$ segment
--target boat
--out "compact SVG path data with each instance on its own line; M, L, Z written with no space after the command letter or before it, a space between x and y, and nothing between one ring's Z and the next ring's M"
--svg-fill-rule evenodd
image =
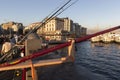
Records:
M91 40L91 42L100 42L100 36L95 36L97 37L92 37Z
M105 33L107 34L103 34L101 38L101 41L104 43L109 43L114 41L114 34L112 33Z
M117 43L120 43L120 34L116 34L114 41Z
M111 37L107 36L103 36L101 40L103 43L108 43L112 42Z

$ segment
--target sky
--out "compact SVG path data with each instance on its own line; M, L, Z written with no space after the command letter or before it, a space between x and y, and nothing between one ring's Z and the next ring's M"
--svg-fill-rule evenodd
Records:
M98 28L102 29L103 28L107 28L116 26L120 25L120 0L78 0L75 4L70 7L57 17L64 18L62 17L67 17L74 21L72 22L78 23L84 27L88 28L89 29L93 29ZM27 26L28 25L35 22L39 22L41 21L47 16L54 10L59 6L63 4L69 0L0 0L0 24L5 23L11 21L23 23L23 25ZM74 1L76 0L71 0Z

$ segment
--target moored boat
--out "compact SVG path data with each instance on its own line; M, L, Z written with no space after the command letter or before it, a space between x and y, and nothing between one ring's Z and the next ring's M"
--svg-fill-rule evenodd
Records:
M92 37L91 40L91 42L99 42L100 40L100 36L95 36L97 37Z
M103 44L104 43L108 43L112 42L112 41L111 37L107 36L103 36L102 39Z
M118 35L120 34L116 35L114 40L116 43L120 43L120 35Z

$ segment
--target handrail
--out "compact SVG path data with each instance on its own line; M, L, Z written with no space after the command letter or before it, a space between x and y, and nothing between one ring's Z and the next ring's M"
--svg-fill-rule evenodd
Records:
M50 53L48 52L52 52L59 49L66 47L71 45L71 41L69 42L68 42L54 46L55 47L48 48L39 52L36 52L32 54L34 55L29 55L14 61L6 62L2 64L0 64L0 67L5 67L14 65L18 64L22 62L24 62L31 59L44 55Z
M42 20L40 25L36 25L36 27L24 36L18 43L19 44L23 43L26 39L31 33L35 33L39 28L43 27L43 25L44 25L54 18L55 17L57 17L59 15L68 8L77 2L79 0L77 0L73 2L71 1L73 0L69 0L59 8L54 11L56 12L54 12L51 14L50 14ZM9 50L7 54L5 54L0 58L0 62L2 62L3 59L8 56L12 54L11 51L17 48L17 46L13 46L13 48ZM71 2L72 2L72 3L71 4Z
M43 50L42 51L33 53L33 55L29 55L14 61L8 62L6 62L2 64L0 64L0 67L4 67L13 65L18 64L22 62L26 61L30 59L36 58L37 57L42 56L49 53L50 52L52 52L59 49L66 47L71 45L71 40L70 42L66 42L62 44L57 45L53 47ZM92 37L102 34L115 30L120 28L120 26L118 26L105 30L92 34L81 38L75 39L76 44L77 43L91 38Z
M90 35L84 36L85 37L75 39L76 44L77 43L91 38L97 36L111 31L116 30L120 28L120 26L116 26L116 27L111 28L98 32L95 33Z

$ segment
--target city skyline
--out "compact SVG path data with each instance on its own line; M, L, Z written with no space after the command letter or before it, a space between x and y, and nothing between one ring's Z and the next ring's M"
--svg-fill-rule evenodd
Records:
M68 17L76 23L78 23L83 26L89 29L92 29L99 26L100 30L102 27L102 29L108 27L106 28L117 26L119 25L120 17L119 15L120 13L119 9L120 5L119 6L120 0L78 0L78 2L73 5L65 11L60 15L58 17L62 18L63 17ZM19 22L23 23L23 25L28 25L35 22L39 22L47 16L52 11L60 5L65 3L68 0L41 0L43 1L37 0L11 0L13 1L7 0L1 0L0 3L1 10L0 17L0 24L5 23L10 21ZM71 0L74 1L76 0Z

